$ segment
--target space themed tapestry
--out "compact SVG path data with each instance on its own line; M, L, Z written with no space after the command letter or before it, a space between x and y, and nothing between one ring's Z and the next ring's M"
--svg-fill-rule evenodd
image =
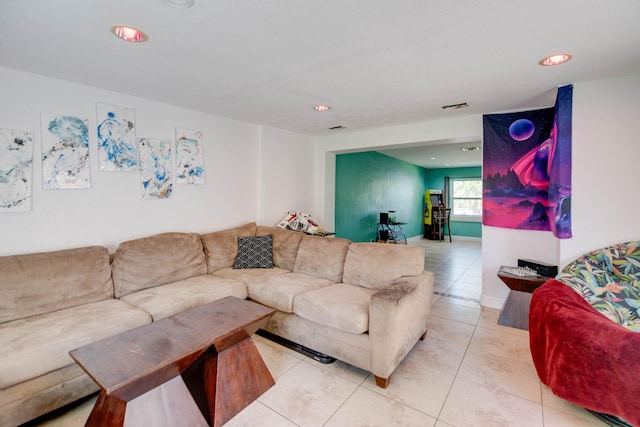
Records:
M483 115L483 224L505 228L552 231L557 238L571 238L571 141L572 85L558 88L555 107L523 112Z

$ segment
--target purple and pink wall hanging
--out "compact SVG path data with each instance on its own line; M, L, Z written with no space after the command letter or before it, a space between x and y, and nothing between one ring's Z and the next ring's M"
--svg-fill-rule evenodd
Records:
M483 225L517 229L552 231L557 238L571 238L571 143L572 85L558 88L555 107L523 112L483 115Z

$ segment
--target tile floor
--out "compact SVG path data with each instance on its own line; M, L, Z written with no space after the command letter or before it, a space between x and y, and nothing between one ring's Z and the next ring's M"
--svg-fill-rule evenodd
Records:
M452 243L421 240L409 242L426 248L426 269L436 272L436 283L427 339L418 343L393 374L391 383L387 389L378 388L369 373L340 362L324 365L258 336L253 337L257 346L276 381L275 385L258 399L226 424L227 427L256 426L280 427L403 426L429 427L506 426L532 427L607 426L586 411L554 396L538 379L529 354L527 332L497 325L499 310L480 307L479 303L481 288L481 242L456 240ZM95 396L55 418L43 422L37 425L74 427L83 425L94 402Z

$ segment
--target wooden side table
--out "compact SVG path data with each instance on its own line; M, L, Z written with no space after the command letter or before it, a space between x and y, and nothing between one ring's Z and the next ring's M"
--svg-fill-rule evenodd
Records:
M497 274L500 279L510 288L510 292L499 317L498 324L525 330L529 329L528 318L532 292L546 282L550 277L540 276L521 276L508 272L508 268L518 268L514 267L501 266Z
M252 334L265 324L275 311L255 303L231 297L222 299L90 344L71 351L70 355L102 389L86 424L92 426L150 425L159 426L188 425L193 426L221 426L275 383L251 338Z

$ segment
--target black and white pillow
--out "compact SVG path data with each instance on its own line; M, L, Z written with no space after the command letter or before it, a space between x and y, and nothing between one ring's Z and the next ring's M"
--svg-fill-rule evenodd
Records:
M263 268L273 268L272 243L272 235L270 234L260 236L254 236L238 237L238 254L235 262L234 269Z

